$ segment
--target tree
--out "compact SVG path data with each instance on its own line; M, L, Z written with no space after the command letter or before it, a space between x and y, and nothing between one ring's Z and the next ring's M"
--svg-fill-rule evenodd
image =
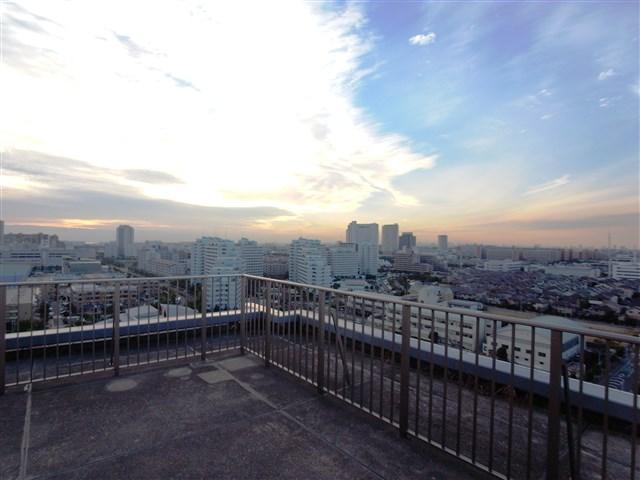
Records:
M502 345L496 352L496 357L500 360L507 361L509 360L508 355L507 347L506 345Z

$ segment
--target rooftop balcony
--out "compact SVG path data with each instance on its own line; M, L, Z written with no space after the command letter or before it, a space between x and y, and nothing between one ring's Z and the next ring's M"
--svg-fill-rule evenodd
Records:
M543 322L388 299L245 275L241 276L142 278L0 285L0 393L0 412L0 478L165 478L170 477L283 478L638 478L638 367L640 338L561 323ZM629 373L622 384L610 383L622 371Z

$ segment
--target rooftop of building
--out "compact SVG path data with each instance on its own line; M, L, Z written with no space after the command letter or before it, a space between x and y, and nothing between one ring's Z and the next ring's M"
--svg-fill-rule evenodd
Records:
M142 370L128 370L119 377L84 378L61 384L35 384L31 392L15 389L0 397L0 466L0 478L100 479L127 478L302 478L353 479L386 478L472 479L486 478L483 473L418 440L400 438L397 429L327 395L319 396L315 388L276 368L267 368L257 357L226 353L213 356L206 362L155 365Z

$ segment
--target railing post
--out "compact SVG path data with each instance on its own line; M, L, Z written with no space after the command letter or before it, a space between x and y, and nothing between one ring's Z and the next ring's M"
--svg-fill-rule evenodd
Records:
M201 353L200 357L203 362L206 361L207 339L207 303L208 305L207 296L207 279L205 278L201 283L201 315L200 330L201 344Z
M266 284L265 295L266 293L265 310L265 332L264 330L265 339L264 343L265 347L265 365L267 368L270 364L271 356L271 283L269 280Z
M241 310L240 329L240 348L241 354L245 355L246 339L246 283L246 279L243 274L240 278L240 306Z
M6 287L2 286L0 289L0 395L3 395L5 391L6 369L6 324L7 320L6 307Z
M407 437L409 418L409 393L410 371L410 349L411 327L411 307L408 305L402 305L402 317L401 332L402 336L401 351L400 384L399 426L401 437Z
M559 474L560 427L561 395L562 395L561 386L562 344L562 332L556 329L551 330L550 347L550 361L549 366L550 370L549 383L548 410L547 467L546 472L548 480L557 479Z
M324 349L325 327L325 292L320 290L318 300L319 304L318 337L317 362L317 389L320 394L324 394L324 385L325 381L324 374L324 366L325 362Z
M118 377L120 368L120 282L116 281L114 286L113 303L113 322L112 345L112 363L114 370L114 375Z

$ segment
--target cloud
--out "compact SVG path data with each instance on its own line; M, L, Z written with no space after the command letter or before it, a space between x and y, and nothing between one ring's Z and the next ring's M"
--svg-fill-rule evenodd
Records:
M413 45L425 45L433 43L436 41L436 33L432 32L425 34L418 34L413 36L409 38L409 43Z
M127 51L132 57L137 58L143 55L147 55L152 54L152 52L141 47L128 36L119 34L115 32L112 33L116 39Z
M139 182L151 184L179 184L184 183L182 180L172 175L165 172L143 169L132 169L120 171L127 178Z
M294 218L289 211L269 207L235 208L205 207L190 205L172 201L138 197L134 192L114 192L106 186L102 191L76 188L61 195L55 191L40 189L20 197L5 194L3 202L4 218L7 225L31 227L36 231L45 229L62 234L66 238L89 240L102 240L113 237L116 224L127 223L149 232L147 238L161 238L167 240L189 240L201 235L228 235L232 230L235 235L251 235L254 224L284 217Z
M199 89L195 87L192 83L186 80L179 77L177 77L169 73L165 73L165 76L169 79L174 82L176 86L183 88L190 88L199 91Z
M598 80L601 81L605 80L616 75L616 73L613 69L609 68L609 69L600 72L598 76Z
M259 1L248 20L243 5L169 1L156 8L151 19L141 3L130 6L119 3L91 5L48 2L37 4L38 13L55 20L58 30L38 33L13 23L10 27L17 33L5 42L11 49L15 44L31 50L22 63L10 63L3 73L4 89L14 92L3 105L3 113L13 120L0 125L1 149L17 151L39 151L58 158L78 159L66 169L41 167L68 190L84 184L152 198L213 207L241 207L268 206L297 214L354 211L378 189L391 192L395 205L413 205L416 199L393 188L393 178L416 169L433 167L436 157L417 150L407 137L388 131L356 103L361 82L375 73L378 64L368 56L375 43L359 4L348 4L329 9L310 2L281 3L276 9ZM165 176L132 174L130 170L163 172ZM255 35L237 36L240 23ZM26 62L41 75L28 77ZM166 35L169 22L179 35ZM48 50L55 62L40 54ZM341 188L335 187L337 171Z
M561 187L569 183L569 175L565 175L539 185L533 186L528 189L523 195L530 195L539 193Z
M556 115L553 113L545 113L547 114L543 114L540 118L542 120L547 120L552 118Z
M74 188L89 189L93 188L97 190L104 189L107 184L111 190L132 192L132 186L127 180L143 184L157 185L183 184L183 180L166 172L149 169L113 169L95 166L90 163L63 157L54 156L35 151L7 150L3 155L3 173L26 179L24 181L35 182L42 188L53 190L70 190Z

